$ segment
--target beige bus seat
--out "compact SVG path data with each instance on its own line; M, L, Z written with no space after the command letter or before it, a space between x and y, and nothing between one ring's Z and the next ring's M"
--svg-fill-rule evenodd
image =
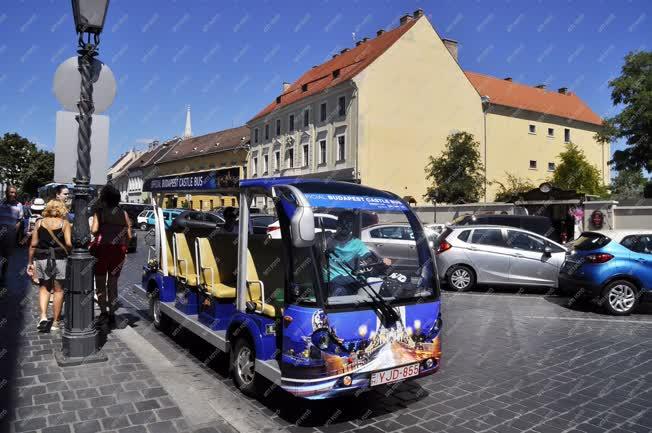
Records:
M168 271L168 275L173 277L176 276L175 266L173 252L172 250L171 233L165 230L165 236L163 240L166 244L166 258Z
M273 304L267 303L263 304L263 295L268 296L264 289L264 283L259 279L257 270L251 253L248 249L247 254L247 287L246 300L254 303L256 312L258 312L264 315L272 318L276 317L276 309Z
M218 299L232 299L236 297L236 287L222 283L219 267L216 261L216 257L210 242L208 238L197 238L198 248L198 253L199 274L200 282L206 293Z
M176 252L176 277L190 286L198 286L198 279L196 273L194 261L190 251L186 237L183 233L174 233L174 244Z

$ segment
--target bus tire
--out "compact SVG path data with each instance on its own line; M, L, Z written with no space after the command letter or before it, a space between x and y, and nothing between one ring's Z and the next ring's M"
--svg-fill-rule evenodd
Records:
M164 332L170 320L162 312L160 306L160 302L157 291L148 293L149 301L149 315L155 328Z
M245 338L238 338L235 343L233 351L231 353L231 367L233 380L236 387L244 394L256 398L259 394L260 377L255 373L255 349L249 340Z

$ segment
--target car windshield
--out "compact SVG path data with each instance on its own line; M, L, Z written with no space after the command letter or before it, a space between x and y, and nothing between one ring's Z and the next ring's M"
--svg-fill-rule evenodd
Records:
M294 248L293 261L293 286L297 302L316 303L316 279L319 281L325 306L346 306L377 303L381 297L384 302L417 302L421 299L434 296L437 292L434 268L429 248L432 244L414 215L401 201L380 197L307 193L306 197L312 205L315 218L315 242L311 248Z
M577 239L572 242L572 248L576 250L592 250L601 248L605 246L610 242L609 238L601 234L597 233L585 232L580 235Z

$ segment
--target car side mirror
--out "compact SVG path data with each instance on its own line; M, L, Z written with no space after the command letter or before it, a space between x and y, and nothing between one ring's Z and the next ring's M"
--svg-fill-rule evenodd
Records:
M551 256L553 251L552 252L552 248L548 246L545 246L543 252L545 256Z
M311 246L314 242L315 236L314 218L312 208L308 206L298 206L290 222L291 236L293 245L298 248Z

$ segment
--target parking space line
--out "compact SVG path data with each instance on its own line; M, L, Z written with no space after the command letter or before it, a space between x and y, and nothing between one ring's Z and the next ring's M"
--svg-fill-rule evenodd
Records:
M549 316L522 316L523 318L532 319L557 320L564 320L587 321L612 322L619 322L631 324L648 324L652 325L652 321L642 320L613 319L607 318L597 318L575 317Z

